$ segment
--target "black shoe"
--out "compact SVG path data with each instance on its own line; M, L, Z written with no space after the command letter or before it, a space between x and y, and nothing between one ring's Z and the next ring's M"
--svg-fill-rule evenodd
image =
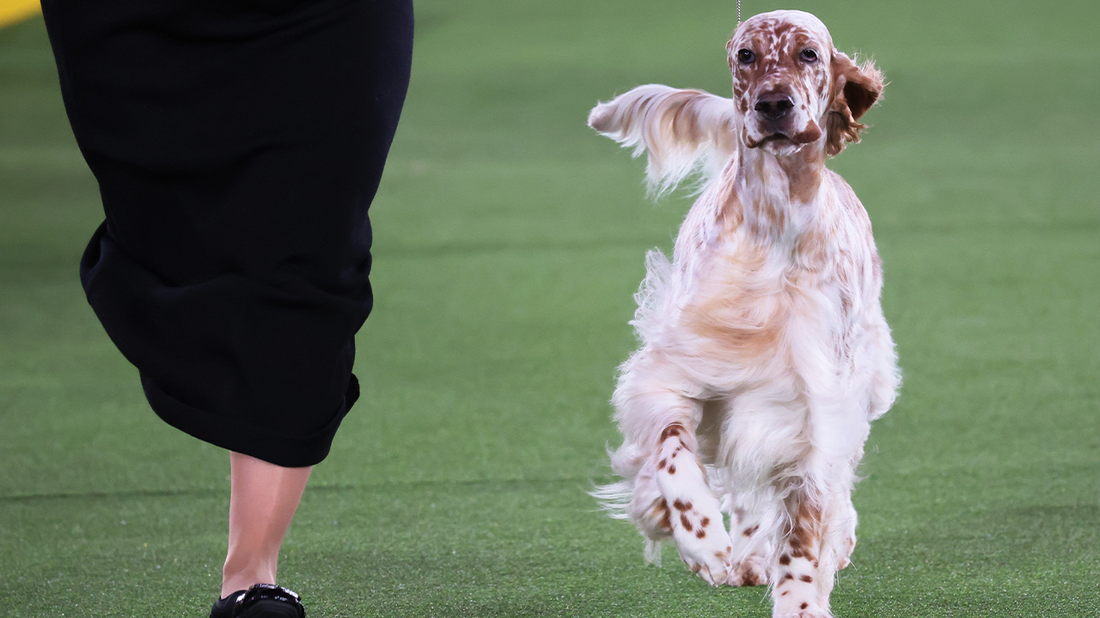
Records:
M248 589L233 593L215 603L210 614L210 618L305 618L305 611L297 594L285 588L270 584L255 584Z

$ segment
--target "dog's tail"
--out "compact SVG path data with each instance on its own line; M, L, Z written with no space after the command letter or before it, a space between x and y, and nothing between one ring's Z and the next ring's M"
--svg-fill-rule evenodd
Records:
M651 191L660 194L670 191L693 172L698 171L707 179L718 173L736 150L735 108L732 100L696 90L683 90L661 85L645 85L633 89L609 102L597 104L588 117L588 125L626 147L634 146L634 157L648 150L647 183Z

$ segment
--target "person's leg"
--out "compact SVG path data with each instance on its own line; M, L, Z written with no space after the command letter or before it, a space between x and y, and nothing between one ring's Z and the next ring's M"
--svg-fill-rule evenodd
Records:
M289 468L276 465L236 452L231 452L231 495L229 513L229 529L227 558L224 564L221 598L259 583L276 583L278 556L284 537L297 508L311 472L311 467Z

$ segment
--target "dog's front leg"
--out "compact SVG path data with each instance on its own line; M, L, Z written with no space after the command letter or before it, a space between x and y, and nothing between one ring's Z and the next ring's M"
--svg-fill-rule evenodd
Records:
M761 532L761 513L748 510L744 508L734 508L730 518L730 535L733 547L734 564L728 583L732 586L755 586L769 583L771 571L767 556L771 554L769 535Z
M661 496L658 507L661 511L662 525L672 535L680 555L689 568L710 584L716 586L726 584L730 572L731 542L725 528L718 501L709 487L705 471L692 450L696 442L682 424L674 423L665 427L660 437L660 445L654 456L656 472L655 477Z
M836 571L835 556L825 546L826 524L829 508L822 508L822 504L828 502L819 493L811 491L799 491L790 497L787 504L790 523L779 544L777 564L774 572L772 595L774 603L773 618L833 618L829 608L829 597Z

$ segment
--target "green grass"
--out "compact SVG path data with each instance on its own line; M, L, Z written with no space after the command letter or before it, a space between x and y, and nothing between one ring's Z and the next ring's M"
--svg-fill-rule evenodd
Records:
M662 616L769 616L762 589L710 589L683 568L669 548L663 570L642 565L638 533L599 514L585 490L608 476L603 448L616 440L608 404L615 367L634 346L628 322L646 248L668 246L689 201L681 195L654 207L643 198L642 164L583 126L594 102L648 81L727 92L723 45L735 21L732 1L420 1L413 85L383 186L375 205L377 306L360 337L357 367L365 392L311 483L286 545L280 577L306 597L311 616ZM886 267L885 309L896 336L906 381L895 409L875 424L856 500L862 521L854 565L842 573L832 601L838 617L1080 617L1100 614L1100 122L1100 50L1095 43L1098 5L1074 0L886 3L868 1L800 4L825 19L840 49L873 54L891 82L864 140L831 163L857 190L871 214ZM165 426L147 409L133 370L114 349L84 301L76 276L77 259L101 216L96 187L68 131L40 18L0 30L0 490L0 616L205 616L218 586L228 492L226 455ZM746 14L774 8L747 2Z

